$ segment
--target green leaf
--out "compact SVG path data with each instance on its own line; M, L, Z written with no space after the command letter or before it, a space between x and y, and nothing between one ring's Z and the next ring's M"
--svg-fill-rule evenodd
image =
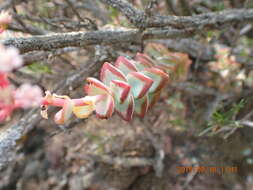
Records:
M131 86L131 93L132 93L134 98L141 98L147 93L153 82L153 80L147 76L139 72L132 72L127 75L127 80L128 84Z
M29 71L36 73L48 73L52 74L53 73L52 71L48 66L41 62L36 62L32 64L31 64L26 67Z
M107 118L111 117L114 111L114 101L111 95L98 95L98 99L95 105L96 114L99 118L103 119L107 119Z
M135 112L139 117L143 118L145 115L147 111L149 106L149 102L148 95L147 95L139 99L136 99L135 102Z
M131 120L133 115L134 109L134 103L133 96L130 94L129 94L126 100L122 103L118 102L120 101L115 100L115 109L117 112L124 120L129 121Z

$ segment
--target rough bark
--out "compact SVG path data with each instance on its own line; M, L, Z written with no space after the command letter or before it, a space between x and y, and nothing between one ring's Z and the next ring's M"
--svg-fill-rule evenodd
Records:
M240 9L224 10L226 11L208 13L194 16L153 16L149 17L142 11L137 9L130 4L126 1L122 0L102 0L100 1L115 8L123 14L136 26L140 28L155 27L165 27L169 26L177 28L197 28L201 29L205 27L215 27L234 22L245 22L253 20L253 9Z
M237 10L229 10L221 12L204 14L195 16L181 17L172 16L169 18L158 16L148 19L151 24L147 27L165 27L163 28L151 28L144 31L143 32L136 29L118 30L103 30L87 32L81 32L59 33L45 35L20 38L13 38L1 41L4 45L17 47L22 53L37 50L51 51L52 50L71 46L78 47L101 44L99 45L116 45L122 43L131 43L140 44L143 40L152 39L166 39L178 37L189 37L198 32L202 32L205 29L218 29L234 22L239 23L253 20L253 9L239 9ZM130 11L131 15L134 13ZM174 28L168 26L173 26Z

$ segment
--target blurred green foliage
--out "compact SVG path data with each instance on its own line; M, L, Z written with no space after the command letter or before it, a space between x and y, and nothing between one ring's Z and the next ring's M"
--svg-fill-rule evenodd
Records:
M50 67L45 64L41 62L36 62L34 63L29 65L24 68L25 71L36 73L46 73L53 74L53 72L50 68Z

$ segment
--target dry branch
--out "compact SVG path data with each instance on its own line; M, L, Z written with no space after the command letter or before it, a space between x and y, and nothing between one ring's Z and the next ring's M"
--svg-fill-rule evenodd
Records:
M218 29L234 22L240 23L253 20L253 9L244 9L228 10L220 12L203 14L195 16L180 17L176 16L155 16L145 19L148 21L141 22L138 19L139 11L132 11L130 7L126 14L133 19L136 18L136 23L147 23L147 27L164 27L162 28L151 28L144 31L143 32L136 29L116 30L102 30L86 32L80 32L58 33L37 36L8 39L1 41L4 45L17 47L22 53L37 50L50 51L52 50L71 46L76 47L82 47L92 45L116 45L124 43L129 43L140 44L142 40L153 39L168 39L177 37L179 38L192 36L196 33L203 32L203 29ZM120 6L120 11L125 11L126 7L124 9ZM114 2L123 2L118 0ZM137 17L133 15L137 13Z
M104 30L89 32L79 32L61 33L57 33L53 34L18 38L12 38L1 41L4 45L9 46L14 46L19 49L21 53L25 53L31 51L39 50L50 51L56 49L67 47L83 47L91 45L117 45L123 43L131 43L140 44L142 39L157 38L172 38L178 36L180 37L189 36L190 31L174 29L169 28L164 30L158 29L148 30L141 34L137 29L125 30L120 30L114 31Z
M20 38L13 38L2 41L4 45L9 46L15 46L23 53L31 51L38 50L50 51L56 49L72 46L73 47L81 47L89 45L104 44L116 44L120 42L137 41L137 30L131 30L133 31L125 32L121 31L117 32L106 31L90 32L81 32L59 33L46 35L36 36Z
M139 10L134 7L126 1L122 0L99 0L102 2L115 8L127 17L135 26L139 28L158 27L167 27L167 26L184 29L191 28L196 28L201 29L207 27L216 28L225 24L230 24L234 22L245 22L253 20L253 9L237 9L227 10L219 12L214 12L202 14L194 16L152 16L150 17L145 14L144 11Z
M34 61L37 61L49 59L55 56L61 55L67 53L75 51L76 51L80 48L70 47L65 47L67 48L57 49L53 51L39 51L29 52L22 55L23 59L25 64L23 65L28 65L32 63L34 63Z
M204 44L192 39L178 39L176 40L170 39L166 40L150 40L150 42L159 43L164 45L169 49L174 51L183 52L188 54L193 58L204 61L210 61L215 59L215 50L213 45L208 44Z

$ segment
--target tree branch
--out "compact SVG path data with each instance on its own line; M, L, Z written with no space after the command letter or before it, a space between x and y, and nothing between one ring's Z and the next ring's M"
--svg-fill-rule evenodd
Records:
M148 30L142 33L138 32L139 31L134 29L126 30L118 30L114 31L104 30L88 32L79 32L61 33L57 33L53 34L18 38L12 38L0 41L2 43L7 46L14 46L19 49L21 53L25 53L31 51L39 50L50 51L56 49L67 47L82 47L90 45L118 45L124 43L129 43L140 44L142 39L163 38L186 37L192 34L190 30L181 30L168 28L163 30L159 29L154 29Z
M88 45L105 44L116 44L120 42L126 42L130 41L131 42L138 41L138 33L136 30L132 30L128 32L121 31L117 32L106 31L82 32L59 33L52 34L20 38L13 38L2 41L3 44L7 46L14 46L19 49L21 53L37 50L52 51L50 50L57 49L71 46L74 47L80 47Z
M152 28L141 32L136 29L112 30L104 30L85 32L57 33L53 34L20 38L13 38L1 41L4 45L17 47L21 53L37 50L51 51L52 50L71 46L76 47L80 47L99 44L102 45L116 45L124 43L129 43L140 44L142 40L153 39L165 39L179 37L188 37L207 28L217 29L233 22L245 22L253 19L253 9L239 9L237 10L230 10L217 13L209 13L195 16L183 17L171 16L167 17L157 16L148 19L148 23L152 26L165 26L169 25L183 29L178 29L169 27L159 28ZM130 15L139 14L139 12L129 11ZM118 3L122 1L117 0Z
M81 48L71 47L65 47L67 48L57 49L53 51L37 51L26 53L22 55L24 62L24 63L21 67L28 65L32 63L34 63L34 61L39 61L51 58L52 57L60 55L71 52L79 50Z
M129 3L127 1L119 0L99 0L105 4L112 6L114 8L115 8L127 17L131 23L132 23L136 26L140 28L143 28L147 27L148 23L147 22L147 17L143 11L137 9Z
M204 61L210 61L215 59L215 50L213 46L209 44L203 44L195 40L191 39L180 39L172 40L174 39L170 39L166 40L151 40L147 42L151 42L158 43L165 45L168 49L175 51L182 52L186 53L190 55L190 57Z
M191 28L196 28L201 29L205 27L216 28L226 24L230 24L234 22L245 22L253 20L253 9L235 9L218 12L207 13L194 16L153 16L149 17L142 11L137 9L130 4L126 1L122 0L99 0L102 2L115 8L127 17L131 23L133 23L136 27L140 28L159 27L164 27L169 26L182 29Z

